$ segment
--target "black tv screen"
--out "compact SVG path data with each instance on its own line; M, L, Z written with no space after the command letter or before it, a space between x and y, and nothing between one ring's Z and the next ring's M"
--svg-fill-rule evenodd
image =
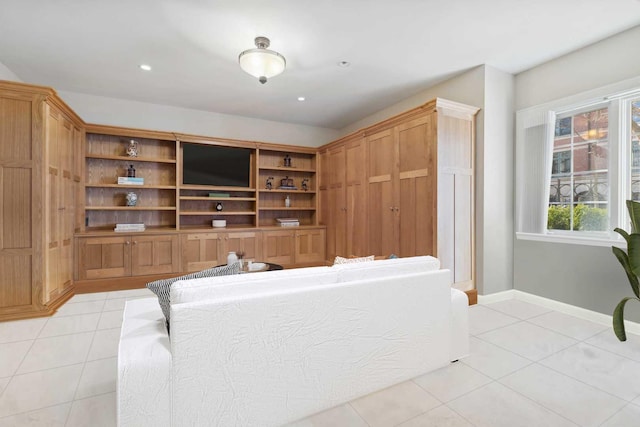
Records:
M250 187L250 161L251 151L247 149L197 144L183 143L183 184L219 186Z

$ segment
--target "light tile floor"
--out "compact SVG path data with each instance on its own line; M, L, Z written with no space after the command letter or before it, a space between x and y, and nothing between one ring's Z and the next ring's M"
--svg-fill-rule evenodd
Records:
M399 426L404 427L437 426L538 427L571 426L636 427L640 425L640 336L630 335L626 343L618 342L610 328L517 300L470 307L471 356L447 367L293 423L287 427L372 427ZM0 323L0 426L71 426L86 427L115 426L117 348L124 304L127 299L153 296L147 289L75 296L51 318Z

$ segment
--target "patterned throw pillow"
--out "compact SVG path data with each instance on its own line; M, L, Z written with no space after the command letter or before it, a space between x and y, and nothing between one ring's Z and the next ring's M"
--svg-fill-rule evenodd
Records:
M156 294L158 298L159 304L166 319L167 330L169 331L170 319L170 292L172 284L180 280L196 279L210 277L222 276L238 274L240 271L240 263L236 261L236 263L219 267L215 267L186 275L173 278L159 280L147 283L146 287Z
M346 258L338 256L335 257L333 265L345 264L356 263L372 261L374 261L374 255L370 255L372 256L362 257L350 258Z

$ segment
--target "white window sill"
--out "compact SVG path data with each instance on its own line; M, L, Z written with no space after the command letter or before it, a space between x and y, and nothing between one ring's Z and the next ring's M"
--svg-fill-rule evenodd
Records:
M626 244L625 240L621 238L613 238L590 236L580 236L565 234L556 234L552 233L546 234L529 233L517 232L515 237L519 240L539 241L543 242L552 243L575 244L579 245L609 247L614 246L626 248Z

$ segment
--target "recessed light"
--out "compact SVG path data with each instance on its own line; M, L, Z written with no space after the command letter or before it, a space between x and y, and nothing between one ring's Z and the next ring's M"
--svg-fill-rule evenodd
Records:
M142 64L138 67L141 67L139 68L145 71L151 71L151 69L152 69L150 65L145 64Z
M338 66L343 67L348 67L352 64L350 62L346 61L340 61L339 63L338 61Z
M305 101L306 98L301 96L296 99L299 101Z

